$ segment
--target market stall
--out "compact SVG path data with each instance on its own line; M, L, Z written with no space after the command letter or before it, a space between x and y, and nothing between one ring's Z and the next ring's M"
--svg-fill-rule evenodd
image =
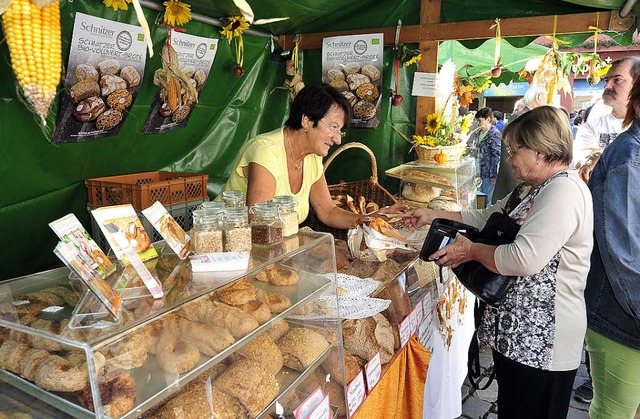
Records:
M2 18L7 43L0 45L0 73L8 75L0 85L3 192L0 196L0 234L12 239L0 254L8 263L2 271L0 289L0 394L15 401L10 410L29 412L32 404L55 417L66 414L76 417L199 417L210 408L238 417L390 417L401 411L415 417L453 417L460 414L460 392L471 329L472 298L451 276L441 283L433 264L420 261L416 251L425 235L414 237L413 249L397 250L372 261L332 235L302 230L277 243L255 242L242 272L223 275L201 260L186 262L189 250L174 232L193 228L197 254L226 250L217 231L193 213L223 188L237 151L250 137L283 125L291 99L305 82L333 82L352 103L355 118L344 141L365 143L370 154L336 156L326 174L335 201L364 198L360 216L397 200L428 207L434 199L448 208L471 208L475 201L474 161L462 157L462 120L454 120L440 144L427 144L427 116L458 104L446 99L439 109L436 94L413 93L414 73L436 76L439 40L494 38L495 1L470 9L455 1L394 3L334 1L321 10L304 3L258 2L249 8L228 4L115 0L72 2L13 0ZM571 4L530 1L525 5L503 4L503 37L586 32L589 25L621 31L630 27L629 19L614 17L615 3L599 10ZM353 296L339 275L376 282L366 297L388 305L349 317L339 295ZM88 244L98 269L81 272L82 262L64 242L75 242L69 234L81 224L98 244ZM143 249L128 267L119 263L118 231ZM140 203L128 195L131 188L157 184L169 192ZM350 58L332 66L331 58L350 54L370 50L359 63ZM126 214L106 215L102 209L117 204L133 204ZM243 389L243 379L264 390L257 397ZM73 213L73 230L48 225L54 220L68 222ZM349 181L379 193L371 197L363 190L348 189ZM137 216L137 224L108 222ZM58 263L61 258L70 266L41 272ZM169 217L151 205L160 200ZM353 41L348 53L338 48Z

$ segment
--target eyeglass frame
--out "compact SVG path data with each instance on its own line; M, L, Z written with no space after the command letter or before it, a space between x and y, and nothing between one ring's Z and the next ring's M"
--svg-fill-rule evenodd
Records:
M519 146L514 150L510 145L506 144L506 153L508 157L513 158L517 153L520 149L524 148L523 146Z
M322 122L329 130L332 134L334 136L338 136L341 138L345 138L346 134L347 133L340 130L341 129L333 128L322 119L320 119L319 122Z

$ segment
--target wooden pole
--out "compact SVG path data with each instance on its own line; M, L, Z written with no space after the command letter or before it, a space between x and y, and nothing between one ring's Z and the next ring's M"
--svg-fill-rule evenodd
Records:
M433 73L437 72L438 60L438 46L439 42L437 40L419 41L419 48L422 55L422 59L418 64L418 71ZM431 97L417 97L416 106L415 131L416 135L425 135L426 116L435 111L435 98ZM420 21L421 25L438 23L440 22L441 0L421 0Z

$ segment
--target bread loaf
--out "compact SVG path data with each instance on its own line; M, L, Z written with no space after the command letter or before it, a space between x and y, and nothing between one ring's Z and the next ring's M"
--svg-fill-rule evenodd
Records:
M381 364L386 364L392 359L394 352L394 338L391 326L384 316L380 314L375 314L374 316L362 319L344 321L342 326L344 347L349 353L360 357L367 361L371 359L380 351Z
M124 110L129 107L132 103L132 94L128 90L124 89L117 89L107 97L107 103L110 108L121 110Z
M100 95L100 88L97 82L91 79L87 79L79 82L72 86L70 90L70 97L74 103L78 103L86 99L91 97Z
M284 320L281 319L274 323L272 323L272 327L266 331L269 337L275 342L277 341L288 331L289 327L288 323Z
M433 183L435 183L450 186L454 186L448 179L443 176L438 175L421 170L415 169L408 169L404 171L403 176L406 178L410 178L427 181Z
M130 66L125 66L120 72L120 77L127 82L128 87L133 87L139 85L141 80L140 74L138 72L134 67Z
M329 83L331 86L342 92L343 91L347 91L349 90L349 86L345 80L339 79L335 79Z
M380 77L380 73L379 69L374 66L370 64L369 64L362 67L361 73L367 76L371 81L372 82L377 81Z
M194 75L195 71L196 71L194 66L190 65L189 65L182 67L181 70L186 77L190 78Z
M202 70L197 70L194 75L193 77L196 82L197 86L203 86L206 81L206 75L204 71Z
M251 417L256 417L274 400L279 393L279 385L275 377L259 364L254 361L247 359L243 359L233 364L213 382L213 386L221 390L230 396L237 397L246 409Z
M96 123L96 128L100 130L104 130L106 131L111 129L118 125L122 121L123 115L121 110L115 109L109 109L98 116Z
M217 297L224 303L235 306L239 306L251 301L256 300L256 289L245 277L220 288L216 292Z
M449 211L461 211L461 207L454 198L440 196L440 197L434 199L429 202L428 207L429 209Z
M346 351L344 351L344 356L342 360L338 348L334 348L326 359L322 363L322 367L326 372L330 374L332 379L342 386L345 385L345 378L348 385L361 371L360 365L355 357ZM343 366L343 362L344 360L344 369Z
M106 110L105 104L101 97L95 96L86 99L80 102L76 107L74 111L74 115L77 120L84 122L95 120L100 114Z
M402 196L407 199L419 202L428 203L433 199L439 196L441 189L433 187L425 184L408 182L403 182L402 192Z
M117 74L120 70L120 63L115 59L106 59L97 64L97 67L101 75L113 75Z
M190 302L183 307L180 312L181 316L193 321L198 321L216 326L225 327L231 334L235 338L240 338L245 336L259 326L258 322L254 318L237 308L203 298L203 299Z
M335 80L344 80L345 76L343 72L338 69L329 69L327 73L327 79L329 82L333 82Z
M284 364L282 353L266 332L253 339L250 343L249 343L237 351L236 353L241 355L258 363L275 376L280 370Z
M266 303L258 300L254 300L246 303L239 307L245 312L250 315L256 319L260 325L264 324L271 319L272 315L271 311Z
M177 322L178 330L178 335L187 342L195 346L203 354L209 356L213 356L222 351L233 344L235 340L231 334L223 327L191 321L184 318L178 318Z
M349 90L354 91L363 84L370 83L370 79L366 76L362 74L356 73L357 74L353 74L349 73L351 74L347 74L346 79L347 85L348 83Z
M84 64L79 64L76 68L75 72L77 80L80 81L87 80L97 82L99 78L98 72L92 64L86 63L82 63Z
M325 338L315 331L306 328L296 327L289 330L277 343L283 354L285 365L298 371L303 371L317 359L326 349L329 345Z
M361 68L360 64L356 62L351 62L353 63L348 63L343 66L342 70L346 75L359 73Z

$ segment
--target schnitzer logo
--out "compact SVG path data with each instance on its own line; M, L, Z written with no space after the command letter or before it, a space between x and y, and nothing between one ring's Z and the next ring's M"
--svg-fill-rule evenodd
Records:
M368 46L366 41L362 40L359 40L354 43L354 52L359 55L361 55L367 52Z

